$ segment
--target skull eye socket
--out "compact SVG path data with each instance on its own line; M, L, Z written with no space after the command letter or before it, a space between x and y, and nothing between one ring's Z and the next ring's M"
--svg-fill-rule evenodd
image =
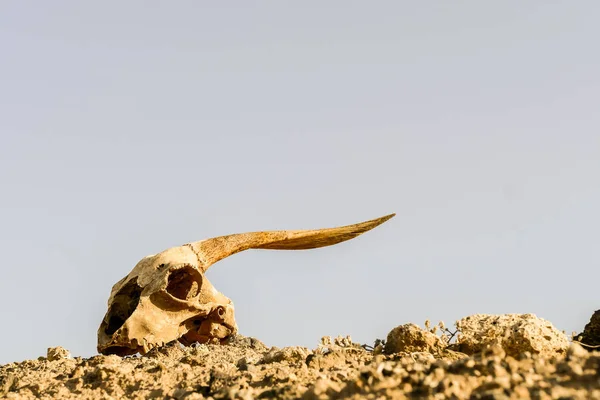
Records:
M169 273L166 291L167 293L176 298L182 300L188 300L197 296L200 292L202 281L201 275L194 269L190 267L186 267L174 270Z
M135 279L129 282L123 287L120 290L114 299L113 304L107 316L107 324L105 330L106 334L111 335L115 333L125 322L132 314L138 305L139 304L142 288L138 285Z

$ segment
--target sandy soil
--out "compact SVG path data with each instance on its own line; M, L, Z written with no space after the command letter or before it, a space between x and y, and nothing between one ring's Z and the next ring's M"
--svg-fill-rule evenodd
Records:
M454 350L461 346L434 339L430 330L421 330L410 323L390 333L385 347L380 343L374 348L353 343L349 338L323 338L316 348L293 347L279 348L266 346L258 340L240 336L231 339L227 345L197 344L187 348L175 343L153 350L144 356L124 357L99 355L91 358L71 358L65 349L50 348L47 357L0 366L0 398L115 399L121 398L200 399L208 398L221 399L288 398L321 399L333 398L372 399L392 398L404 399L600 399L600 352L587 350L575 343L547 351L523 351L506 346L506 341L498 340L470 355ZM400 351L392 347L408 345L410 352ZM558 342L545 338L551 347Z

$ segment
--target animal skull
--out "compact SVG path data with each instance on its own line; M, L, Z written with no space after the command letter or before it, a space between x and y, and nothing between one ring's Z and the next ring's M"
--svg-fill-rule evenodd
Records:
M249 249L299 250L323 247L349 240L383 223L396 214L392 214L378 219L342 227L314 230L288 231L270 231L236 234L213 238L168 249L160 253L143 258L128 275L113 286L108 302L108 310L98 330L98 351L103 354L129 355L139 353L144 354L153 348L175 340L187 345L194 343L220 343L237 332L232 301L216 290L203 274L212 264L233 254Z

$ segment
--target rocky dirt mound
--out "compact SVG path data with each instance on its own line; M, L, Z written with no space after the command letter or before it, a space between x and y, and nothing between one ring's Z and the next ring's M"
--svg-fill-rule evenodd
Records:
M196 345L187 348L173 343L138 357L98 356L87 359L73 358L62 348L49 348L48 357L0 366L0 398L115 399L119 398L204 399L302 398L307 399L347 398L360 399L398 398L467 399L600 399L600 352L588 351L576 343L569 343L551 324L530 314L507 316L471 316L462 326L470 332L459 332L454 343L449 343L449 335L434 333L435 329L423 330L413 324L402 325L391 331L386 341L378 341L374 348L353 343L349 338L323 338L320 345L313 350L302 347L270 348L255 339L238 336L231 339L227 345ZM463 354L456 348L477 349L474 354ZM539 331L541 336L530 334Z

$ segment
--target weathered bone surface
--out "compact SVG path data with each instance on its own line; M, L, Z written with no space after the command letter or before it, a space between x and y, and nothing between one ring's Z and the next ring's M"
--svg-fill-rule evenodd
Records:
M301 250L329 246L351 239L383 223L396 214L392 214L377 219L343 227L313 230L287 231L270 231L236 234L213 238L168 249L158 254L144 257L128 275L113 286L108 302L108 310L98 330L98 352L106 354L129 355L139 353L144 354L154 347L176 340L185 345L196 343L217 343L222 342L237 331L232 301L216 290L203 274L214 263L233 254L249 249Z

